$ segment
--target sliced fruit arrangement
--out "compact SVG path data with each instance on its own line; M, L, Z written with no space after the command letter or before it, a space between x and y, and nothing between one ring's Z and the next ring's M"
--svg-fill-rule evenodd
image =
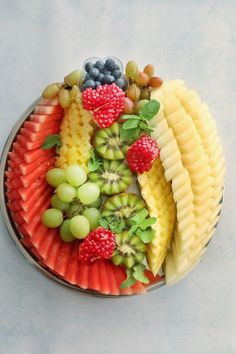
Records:
M221 144L214 124L206 105L202 103L196 93L187 89L182 81L171 81L166 83L160 88L152 92L152 98L158 99L161 104L161 109L154 122L155 127L153 135L157 140L161 150L160 156L167 180L172 181L172 190L177 209L177 225L170 251L166 259L166 277L167 283L172 283L183 277L201 258L207 244L211 237L219 217L220 203L223 194L224 178L225 170Z
M65 77L64 82L49 84L42 93L42 98L17 135L9 156L6 174L6 193L9 209L21 236L21 242L33 253L40 264L65 281L78 287L109 295L127 295L146 292L146 288L161 281L164 269L166 284L173 284L192 269L201 257L218 221L224 182L224 161L221 147L214 123L206 106L194 91L188 90L180 80L163 83L160 77L154 75L154 67L150 63L140 71L135 61L128 61L123 74L123 65L116 57L87 59L80 70L75 70Z

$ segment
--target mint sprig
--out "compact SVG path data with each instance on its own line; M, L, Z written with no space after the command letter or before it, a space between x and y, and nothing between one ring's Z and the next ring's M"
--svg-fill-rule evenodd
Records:
M103 161L96 153L94 149L91 149L90 156L90 158L88 162L88 168L90 172L93 172L97 170L102 166L103 162Z
M109 229L114 233L120 233L125 230L126 226L124 220L120 219L116 219L111 217L101 217L98 222L99 222L99 225L107 229Z
M153 131L152 130L148 124L148 121L152 119L158 112L160 108L160 104L159 102L155 100L151 100L143 106L140 110L138 115L133 114L127 115L122 115L121 118L125 121L121 129L121 138L125 140L132 140L132 141L136 140L139 136L141 131L143 131L149 134Z
M132 225L129 231L129 236L136 235L145 243L148 243L152 241L154 237L154 232L151 227L156 221L156 218L154 217L147 218L148 214L148 210L146 209L142 209L142 210L135 214L131 219L131 225Z
M142 264L138 264L136 265L130 269L126 269L126 273L127 277L121 284L120 287L123 289L127 288L135 284L137 280L138 281L147 284L149 283L149 279L145 276L144 272L145 270L145 266Z
M41 146L42 150L48 150L54 147L56 148L56 152L58 153L60 148L62 144L61 140L61 136L58 134L51 134L53 135L48 135L43 142L43 144Z

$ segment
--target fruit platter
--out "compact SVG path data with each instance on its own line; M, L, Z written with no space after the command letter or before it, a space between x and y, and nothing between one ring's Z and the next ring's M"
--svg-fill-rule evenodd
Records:
M150 63L142 69L132 60L124 64L116 57L98 58L94 57L86 59L80 68L65 76L64 81L50 84L43 90L40 97L26 112L14 127L3 150L1 161L1 206L4 219L10 235L28 260L50 278L77 290L100 296L118 296L144 294L165 284L172 285L187 275L200 261L215 230L220 214L224 185L225 169L223 152L216 126L207 105L202 102L197 92L188 88L182 80L165 81L155 74L155 67Z

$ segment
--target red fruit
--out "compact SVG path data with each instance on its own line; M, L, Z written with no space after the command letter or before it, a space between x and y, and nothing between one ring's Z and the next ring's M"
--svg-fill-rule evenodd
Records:
M99 227L93 231L89 233L89 234L81 244L79 251L79 259L83 261L93 262L99 259L108 259L112 256L115 246L115 235L110 231L102 227Z
M113 83L114 84L108 85L98 86L95 90L91 88L86 89L82 94L82 102L84 109L88 110L93 111L94 120L97 125L101 128L109 127L118 119L124 108L125 99L125 95L123 91L119 87Z
M160 152L156 142L148 136L147 135L143 135L133 144L132 144L128 151L126 155L126 159L131 170L134 172L142 174L146 171L150 170L155 159L159 157Z

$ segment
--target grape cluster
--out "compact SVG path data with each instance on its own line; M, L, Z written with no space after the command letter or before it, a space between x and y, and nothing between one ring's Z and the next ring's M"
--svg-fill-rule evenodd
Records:
M129 86L126 95L124 111L125 114L138 113L142 106L147 103L150 98L150 92L152 88L157 88L162 85L162 80L160 77L154 76L154 66L151 64L146 65L142 71L140 71L136 62L134 61L129 61L126 66L125 70L125 74L129 81Z
M115 83L118 87L125 91L127 89L128 83L127 79L123 74L119 66L114 59L109 58L105 61L101 60L103 59L97 60L94 65L92 62L86 62L85 67L86 74L84 80L84 81L80 87L81 91L83 91L88 88L96 89L97 87L102 85Z
M69 165L65 171L58 168L54 168L48 171L46 177L48 184L55 188L55 193L51 199L51 208L45 210L41 217L42 223L49 228L55 228L60 227L60 235L63 241L67 242L71 242L77 239L83 239L89 234L90 230L94 230L98 225L98 220L100 216L99 208L101 204L100 189L96 183L87 182L87 176L84 170L79 165Z

